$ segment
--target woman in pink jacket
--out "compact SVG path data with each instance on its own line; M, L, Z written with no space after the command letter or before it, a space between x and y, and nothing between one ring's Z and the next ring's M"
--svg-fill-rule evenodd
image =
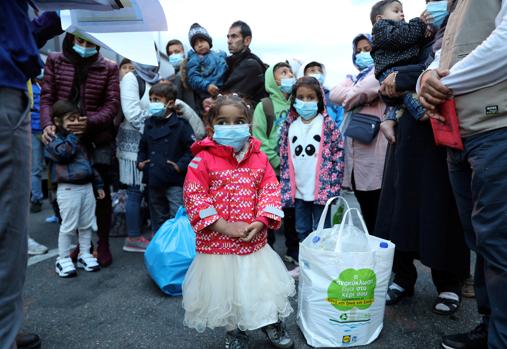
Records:
M388 142L380 131L370 144L365 144L346 136L345 149L345 169L343 187L352 188L359 203L368 229L371 233L374 229L380 195L385 158ZM360 71L356 78L349 77L331 91L330 96L331 101L344 107L349 116L351 111L376 116L382 120L386 106L379 98L378 91L380 86L374 75L373 61L369 53L371 49L371 36L367 34L360 34L353 39L353 63ZM344 122L345 127L344 131L346 135L347 116Z
M115 135L113 121L119 110L119 73L117 64L103 57L99 52L99 47L81 38L67 33L62 46L62 52L50 53L46 61L44 78L41 95L40 110L41 125L44 131L43 138L47 144L55 137L55 127L51 120L51 112L54 103L59 100L66 100L72 102L80 112L80 123L72 131L76 134L82 134L91 151L95 167L105 181L104 186L106 197L97 203L96 212L99 238L98 249L98 260L102 267L107 266L112 262L108 239L112 213L111 197L109 187L112 169L113 142Z

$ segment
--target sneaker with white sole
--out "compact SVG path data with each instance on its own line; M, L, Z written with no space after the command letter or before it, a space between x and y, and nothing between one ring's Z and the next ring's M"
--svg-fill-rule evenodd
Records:
M145 238L144 236L139 236L141 237L132 237L134 238L127 237L125 240L123 247L123 251L129 252L133 252L144 253L149 245L150 241Z
M97 260L93 255L88 253L89 254L85 254L79 255L77 262L77 267L89 272L94 272L100 270L100 266Z
M39 243L33 239L29 237L28 240L28 255L40 255L44 254L48 252L48 248L46 246Z
M281 321L277 323L273 324L263 327L262 330L266 335L268 339L272 346L276 348L282 349L286 349L293 348L295 342L291 338L286 330L284 325Z
M65 257L61 258L57 258L55 265L55 270L58 275L63 278L69 278L74 277L78 274L77 273L76 269L70 257Z

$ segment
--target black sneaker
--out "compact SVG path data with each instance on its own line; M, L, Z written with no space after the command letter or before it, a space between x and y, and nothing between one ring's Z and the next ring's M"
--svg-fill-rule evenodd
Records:
M35 334L31 333L18 333L16 337L16 345L18 349L37 349L41 348L41 341L39 336Z
M37 202L31 202L30 208L30 212L33 213L37 213L42 211L42 203L39 201L35 201Z
M282 322L277 323L273 324L263 327L262 330L266 335L268 339L272 346L276 348L285 349L292 348L294 345L294 343L287 332Z
M249 339L247 334L242 331L236 330L234 331L229 331L226 333L225 344L225 349L248 349L249 347L248 343Z
M481 323L475 328L470 332L452 335L443 336L441 347L448 349L488 349L488 333L487 324Z

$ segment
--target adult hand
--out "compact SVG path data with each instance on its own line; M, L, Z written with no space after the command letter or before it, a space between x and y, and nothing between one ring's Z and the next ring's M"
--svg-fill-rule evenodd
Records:
M250 242L258 233L262 231L265 227L263 223L258 221L255 221L248 225L244 233L244 235L240 240L244 242Z
M142 161L138 163L138 169L142 171L143 171L143 170L146 165L147 164L151 162L151 160L147 159L149 160Z
M167 159L167 163L170 165L172 165L177 173L181 173L181 169L179 167L175 162L168 160Z
M100 201L101 200L105 198L105 191L102 189L98 189L97 192L97 197Z
M382 83L380 89L380 93L385 96L392 98L400 96L399 95L399 94L396 90L396 80L397 72L391 72Z
M77 136L83 135L86 131L87 127L87 117L85 116L80 116L77 121L73 123L68 126L69 131L76 135Z
M43 143L47 145L49 143L55 138L56 128L57 127L53 125L49 125L51 126L47 126L43 131L42 138Z
M437 69L435 70L430 70L424 73L421 78L421 88L419 96L420 103L429 111L434 111L438 105L442 104L446 100L452 97L452 90L447 87L441 82L441 78L446 76L449 74L449 70L443 70Z
M386 120L381 123L380 128L381 131L384 135L390 144L394 144L396 142L395 131L396 122L393 120Z

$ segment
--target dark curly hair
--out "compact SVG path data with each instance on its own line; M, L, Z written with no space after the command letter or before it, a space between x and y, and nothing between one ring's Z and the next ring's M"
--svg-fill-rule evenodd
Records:
M208 125L212 125L213 120L218 116L221 108L226 105L232 105L236 107L242 111L247 118L250 123L252 120L252 114L250 105L241 97L237 94L233 93L233 94L218 95L215 100L214 104L210 109L207 118Z
M309 76L303 76L297 80L293 88L290 98L291 110L292 108L295 112L294 105L296 98L298 88L303 86L312 89L316 92L318 100L318 113L323 113L325 109L324 98L324 94L321 86L319 81L315 77Z

